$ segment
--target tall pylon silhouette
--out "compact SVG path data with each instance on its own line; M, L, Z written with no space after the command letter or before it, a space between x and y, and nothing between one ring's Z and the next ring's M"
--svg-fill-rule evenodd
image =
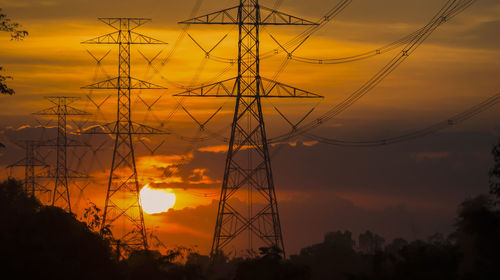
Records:
M23 188L24 192L33 197L37 198L43 202L42 195L50 194L51 192L47 187L38 183L36 179L40 177L36 170L40 168L48 169L49 165L37 157L37 150L39 147L39 141L33 140L24 140L22 146L25 150L25 157L22 159L14 163L7 166L7 168L24 167L24 177Z
M137 89L166 89L163 87L131 77L131 45L167 44L161 41L135 32L135 29L151 21L151 19L141 18L99 18L100 21L113 28L114 32L89 40L82 42L84 44L111 44L118 45L118 76L110 79L87 86L82 88L91 90L108 89L117 90L117 122L101 126L105 129L90 129L86 133L103 134L112 134L115 138L114 148L108 184L101 228L101 234L106 234L111 229L119 247L123 246L125 250L148 249L147 237L143 213L139 199L139 186L133 142L133 135L142 134L164 134L166 133L157 129L133 122L131 115L131 91ZM120 228L116 225L124 225L125 228Z
M41 116L57 116L57 137L53 140L41 141L38 146L51 146L56 148L56 159L55 172L49 172L48 177L55 179L54 187L52 193L51 205L60 207L71 214L71 207L70 190L68 180L70 178L88 178L88 176L79 173L68 168L68 160L67 147L75 147L88 146L80 142L79 142L72 138L68 138L67 116L82 116L89 115L89 113L75 108L69 105L79 99L78 97L60 96L55 96L51 97L46 97L47 100L55 105L51 107L33 114Z
M240 0L237 6L187 20L179 23L186 24L226 24L238 25L239 30L238 47L238 75L234 78L186 91L176 95L181 96L221 97L235 97L236 101L226 162L211 253L213 259L240 236L245 232L248 233L248 250L261 247L273 247L283 256L285 255L281 226L268 146L264 119L261 102L261 98L321 98L321 96L281 83L260 77L260 27L266 25L316 25L316 23L278 11L260 6L258 0ZM247 200L246 206L237 200Z

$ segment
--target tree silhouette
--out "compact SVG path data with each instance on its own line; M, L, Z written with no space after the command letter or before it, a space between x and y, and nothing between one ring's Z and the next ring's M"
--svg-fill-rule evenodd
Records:
M0 7L0 31L10 33L12 40L21 40L25 38L28 34L27 30L22 30L20 25L8 18L6 14L3 13ZM5 81L13 78L10 76L5 76L0 74L0 93L3 94L11 95L15 93L13 89L8 87ZM3 71L3 67L0 65L0 71Z
M362 259L360 255L354 250L355 242L352 238L352 233L348 231L343 232L339 231L326 234L322 243L316 244L302 249L298 255L293 255L289 258L296 264L308 266L311 270L311 279L348 279L363 270Z
M282 259L281 255L282 251L276 247L261 247L259 250L259 256L235 261L237 267L234 279L239 280L251 280L255 279L268 280L304 280L309 279L309 269L304 265L298 265L286 260Z
M494 146L492 150L492 154L494 159L494 164L492 168L491 168L489 172L490 180L490 193L496 196L496 203L500 203L500 139L497 144L497 145Z
M388 255L397 256L401 250L403 248L408 245L408 241L402 238L395 238L394 240L385 247L385 251Z
M458 219L456 224L457 230L455 234L462 256L460 267L460 273L464 279L500 279L500 269L497 267L500 262L500 213L493 209L493 202L487 195L482 195L475 198L468 199L460 205Z
M0 184L0 223L2 227L0 234L0 268L4 276L14 279L118 279L119 273L116 265L110 258L111 250L107 243L97 234L92 232L85 223L80 222L72 215L56 207L43 206L34 198L23 192L20 182L9 180Z
M371 231L367 230L366 232L359 235L358 240L358 246L361 251L367 254L374 254L378 251L382 251L385 240L385 239L378 235L371 232Z

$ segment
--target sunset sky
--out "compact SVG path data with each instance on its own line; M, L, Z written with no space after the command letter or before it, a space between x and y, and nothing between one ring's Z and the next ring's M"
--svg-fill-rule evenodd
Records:
M81 87L116 75L117 49L112 46L82 45L82 41L112 32L98 17L145 17L154 20L136 31L168 43L168 45L132 48L132 76L169 88L165 90L133 92L134 121L169 130L172 134L143 138L148 147L137 142L136 160L141 184L166 189L176 194L176 205L166 213L146 215L146 225L167 246L183 245L207 253L211 244L227 146L220 138L228 137L235 99L217 98L182 98L172 96L193 85L236 77L236 67L207 58L188 36L183 35L179 21L237 5L236 0L185 1L5 0L0 0L0 6L7 15L30 32L23 41L11 41L7 32L0 37L0 65L6 70L1 74L15 77L7 83L17 91L14 96L0 96L0 139L6 146L0 159L1 178L9 176L8 165L24 157L24 151L15 144L21 140L54 134L54 129L43 130L35 127L51 118L35 119L34 113L52 105L43 97L59 95L77 96L82 98L72 106L92 113L85 123L112 122L116 112L116 91L87 91ZM426 137L384 147L356 148L330 146L299 137L291 140L272 159L273 169L285 244L288 252L294 253L304 246L321 241L326 231L349 230L356 234L369 229L391 239L399 236L409 239L424 238L437 231L448 233L452 228L457 205L467 197L488 192L488 170L492 164L490 150L500 136L500 115L496 106L466 122ZM348 140L369 140L401 135L444 120L500 92L500 3L495 0L481 0L442 26L395 71L377 87L346 111L314 131L317 135ZM424 26L446 1L426 0L354 0L347 8L300 47L294 55L321 59L350 56L379 48ZM338 65L320 65L291 61L277 80L324 96L324 100L281 99L265 100L263 104L269 137L278 136L290 128L273 107L278 107L291 121L297 121L312 108L317 107L308 120L313 120L355 91L400 51L400 47L393 51L367 60ZM72 168L86 170L93 176L93 183L81 194L73 188L72 195L77 214L91 201L102 206L111 162L112 141L106 136L82 136L96 148L105 143L95 154L82 148L70 153ZM211 55L219 57L237 58L237 29L233 26L190 26L187 32L207 50L223 37L227 36ZM316 22L339 0L280 1L262 0L261 5L271 7L282 2L278 9ZM282 43L303 31L302 27L265 27L261 35L261 53L278 48L269 33ZM282 53L261 61L261 76L272 78L287 56ZM178 106L179 102L202 123L221 107L220 111L207 126L209 133L200 132L196 123ZM109 51L99 67L87 51L100 58ZM185 138L208 136L208 141L190 142ZM150 67L139 51L150 59L162 51ZM89 97L96 103L104 102L100 111L91 103ZM151 104L161 96L150 112L144 103ZM15 174L21 180L24 170L17 170ZM147 151L163 143L153 154Z

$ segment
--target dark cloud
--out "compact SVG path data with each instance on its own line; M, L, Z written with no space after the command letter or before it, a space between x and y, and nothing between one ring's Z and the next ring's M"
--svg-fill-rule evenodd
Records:
M500 47L500 39L498 35L498 30L500 30L500 21L496 20L491 21L486 21L480 22L474 25L466 30L457 32L440 34L440 36L436 37L435 41L439 43L444 43L448 45L460 46L464 47L475 48L481 48L485 49L498 50Z
M18 18L30 20L85 19L92 20L98 17L151 17L160 22L167 22L172 24L189 17L191 13L196 6L197 0L183 1L169 1L147 0L142 1L128 0L121 1L117 0L100 1L94 0L77 0L71 1L59 0L45 1L23 0L9 0L4 3L5 10ZM369 24L370 23L423 23L431 17L446 1L425 0L417 1L382 0L376 1L366 0L352 1L352 2L339 16L339 20ZM300 16L305 16L311 19L319 19L330 9L336 5L340 0L320 0L300 1L284 1L279 10L292 12ZM201 2L197 15L208 13L237 5L238 1L234 0L210 0ZM484 0L475 2L473 10L488 15L494 15L498 6L498 2L494 0ZM273 7L277 1L269 0L260 0L262 6Z
M35 20L49 20L69 19L73 21L80 20L94 20L98 17L138 17L153 18L156 22L175 24L179 21L188 17L196 2L195 0L185 1L169 1L147 0L142 1L128 0L110 0L106 1L88 0L76 0L72 1L58 0L49 1L17 0L9 0L5 6L6 12L9 12L18 19ZM211 9L224 8L224 5L234 1L229 1L221 0L219 1L204 1L200 12L206 12Z
M373 148L347 148L318 145L310 147L300 146L296 148L286 147L284 151L273 159L273 165L276 175L277 185L283 188L300 189L314 189L321 188L345 192L395 195L424 201L429 199L437 201L453 199L455 204L461 199L468 195L472 195L487 191L487 171L491 162L489 155L491 147L495 142L495 137L487 133L441 133L405 143Z

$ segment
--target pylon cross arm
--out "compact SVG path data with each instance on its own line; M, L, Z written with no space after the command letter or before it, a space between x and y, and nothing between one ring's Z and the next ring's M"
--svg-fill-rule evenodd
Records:
M111 33L96 37L92 39L87 40L82 42L82 44L115 44L119 43L119 31L116 31Z
M313 93L291 86L279 82L264 78L258 79L260 91L260 97L271 98L323 98L323 96ZM195 97L237 97L236 85L238 81L237 77L196 88L187 90L187 91L174 95L174 96ZM246 94L243 94L242 97L255 97L255 94L248 91L244 91L250 93Z
M313 93L291 86L272 80L264 78L260 78L261 95L262 97L275 98L273 97L280 98L324 98L323 96ZM266 85L263 84L266 83Z
M36 112L34 115L50 116L55 115L90 115L90 113L68 106L64 106L60 111L58 107L59 106L53 106L53 107Z
M176 96L194 96L217 97L229 97L236 96L235 85L236 80L237 82L237 76L226 80L211 84L202 86L197 88L186 90L188 91L173 95Z
M272 9L260 6L260 10L264 13L261 14L261 20L256 24L265 25L307 25L309 26L314 25L318 25L320 24L304 19L282 12ZM238 13L239 6L235 6L230 8L215 12L200 16L187 20L178 23L182 24L239 24Z
M123 41L124 37L120 35L120 31L116 31L111 33L96 37L82 42L82 44L121 44L119 43L127 44L167 44L167 43L157 39L135 32L130 30L130 36L127 41Z
M152 21L150 18L98 18L100 21L113 28L119 31L122 27L122 23L126 23L128 28L132 30L145 24Z
M260 10L262 11L260 24L263 25L309 25L307 26L316 25L320 24L304 19L282 12L272 9L260 6Z
M238 11L239 5L234 7L228 8L223 10L196 17L188 20L179 22L181 24L238 24Z
M156 134L160 135L171 134L170 132L164 130L134 122L133 121L130 130L130 134L139 135L156 135ZM116 122L110 123L93 126L83 130L83 134L118 134L117 126L118 127Z
M131 34L131 41L128 43L133 44L169 44L167 43L162 41L145 35L137 33L132 31Z
M119 78L117 77L115 78L114 78L95 83L87 86L82 87L82 89L118 89L122 88L119 83ZM130 77L130 89L166 89L168 88L148 82L134 78Z
M58 110L57 106L55 106L53 107L39 111L35 113L32 114L36 115L46 115L44 116L53 115L58 115Z
M74 115L72 116L79 115L91 115L91 114L85 111L81 110L71 107L67 106L66 109L67 110L63 113L66 115Z
M132 125L131 130L131 134L147 135L158 134L170 134L170 132L156 128L133 122Z
M46 99L55 105L64 104L68 105L80 99L79 97L65 96L48 96L44 98Z

